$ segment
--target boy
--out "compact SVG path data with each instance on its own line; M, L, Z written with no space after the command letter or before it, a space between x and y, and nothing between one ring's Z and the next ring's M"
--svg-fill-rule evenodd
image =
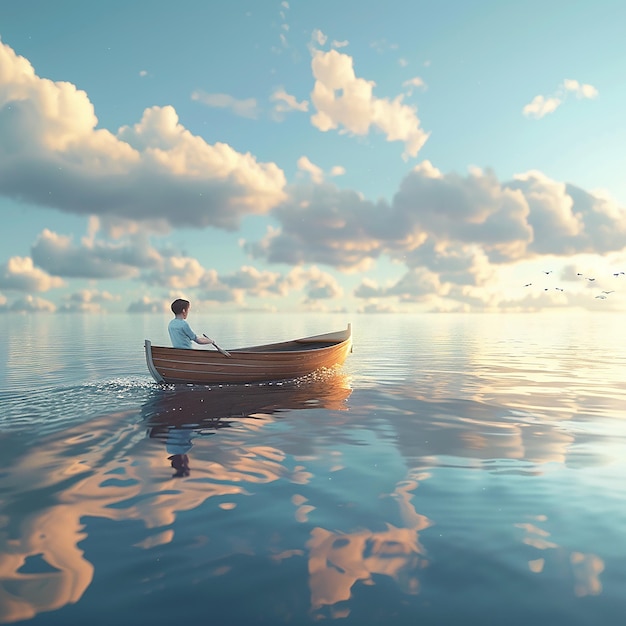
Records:
M190 306L190 302L183 299L176 299L171 305L171 309L175 316L168 325L168 329L173 348L177 348L192 349L191 341L205 345L214 343L213 340L205 336L198 336L190 327L186 319L188 315Z

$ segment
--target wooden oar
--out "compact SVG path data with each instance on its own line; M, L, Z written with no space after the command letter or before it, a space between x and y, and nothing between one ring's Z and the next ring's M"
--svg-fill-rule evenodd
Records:
M212 345L222 354L227 357L231 357L231 354L227 351L218 346L212 339L211 341ZM203 333L203 336L208 339L210 339L207 335Z

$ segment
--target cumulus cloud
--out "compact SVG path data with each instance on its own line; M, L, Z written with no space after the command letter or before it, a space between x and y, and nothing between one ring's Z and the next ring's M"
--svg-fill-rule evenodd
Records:
M199 102L213 108L221 108L226 109L238 116L253 119L258 118L258 108L256 98L238 99L228 94L220 93L207 93L201 90L196 90L191 94L191 99Z
M609 198L592 194L574 186L555 181L537 172L521 174L507 182L500 182L492 171L474 169L464 176L454 173L443 174L426 162L416 167L404 178L391 202L381 200L375 203L352 191L339 189L330 183L293 185L289 190L289 200L277 207L273 213L280 226L270 228L262 240L243 242L244 249L255 258L290 264L322 263L343 270L363 269L372 261L384 255L413 268L421 266L446 275L446 280L456 284L479 284L489 279L489 265L510 263L546 254L565 255L589 252L606 253L623 249L626 245L626 211Z
M319 300L326 300L340 298L344 293L343 289L333 275L321 270L316 266L304 267L299 266L292 269L280 282L282 292L287 293L294 290L303 292L305 296L303 300L304 304L310 304Z
M312 125L324 132L336 129L356 135L367 135L373 127L383 133L388 141L402 141L405 146L405 156L415 157L430 135L422 129L416 108L403 103L403 95L398 95L392 100L385 98L377 98L373 93L375 83L356 76L352 57L333 50L326 52L317 50L313 52L312 67L315 82L311 97L316 112L311 118Z
M523 113L526 117L530 117L535 119L539 119L550 113L554 112L562 103L561 99L553 96L551 97L546 97L542 95L536 95L532 101L523 107Z
M323 169L313 163L305 156L301 156L296 163L299 171L308 173L311 179L314 183L319 184L323 182L325 178L325 174ZM332 167L328 172L329 177L335 177L345 175L345 168L337 165Z
M377 258L385 248L381 238L387 237L386 228L395 228L388 223L389 213L387 203L372 203L354 191L342 190L328 183L316 185L295 185L290 190L290 200L273 211L281 226L280 230L270 227L262 240L255 242L244 242L243 247L254 258L263 258L269 261L294 265L309 263L321 263L341 269L365 269L373 258Z
M85 237L80 245L75 245L72 238L44 229L31 248L31 257L35 264L51 275L69 278L128 278L138 276L140 268L148 268L160 262L160 255L139 236L122 242L95 241Z
M475 244L462 244L455 242L438 241L430 236L422 245L411 250L400 250L396 253L389 252L390 257L402 263L409 268L424 268L436 274L441 282L453 286L473 286L482 285L489 282L495 276L495 270L482 246Z
M76 214L110 216L134 220L159 220L179 226L213 226L234 230L244 215L265 213L284 197L285 175L274 163L260 163L250 154L241 154L224 143L208 144L201 138L193 135L180 124L175 110L170 106L147 108L138 124L121 127L116 134L96 127L98 122L94 109L85 92L66 82L57 82L38 77L28 61L0 41L0 194L24 201Z
M120 300L120 296L113 295L107 291L100 291L93 289L83 289L66 296L63 303L56 311L60 313L66 312L71 313L77 312L92 313L105 313L108 311L102 304Z
M598 94L598 90L593 86L589 84L583 84L576 80L572 79L565 79L563 82L563 87L566 91L574 93L577 98L584 99L582 98L592 99L596 98Z
M206 271L196 259L189 257L172 255L162 259L156 268L144 274L142 279L149 284L165 286L172 289L186 289L198 286L202 281Z
M219 273L214 269L206 269L195 259L187 257L169 257L161 268L143 276L147 284L154 284L168 287L180 295L174 297L183 297L186 290L195 289L199 299L212 302L245 304L247 298L275 298L287 296L292 293L305 293L301 302L310 303L316 300L327 300L340 297L344 292L334 276L314 266L293 268L287 274L259 269L250 265L243 266L233 272ZM146 303L142 301L134 306L134 310L144 310ZM152 307L152 300L147 303Z
M54 313L56 310L56 304L42 298L30 295L28 295L15 301L4 309L5 311L15 313L36 313L40 312L49 313Z
M375 281L365 280L356 288L354 295L359 298L370 299L396 297L402 302L423 302L431 300L437 296L446 295L447 290L440 281L438 275L423 268L416 268L410 270L391 286L379 286Z
M280 274L275 272L263 271L251 266L245 266L232 273L223 275L221 278L222 283L232 289L237 290L243 290L246 294L257 296L277 295L281 291L278 286L280 278Z
M159 313L170 312L170 302L166 302L165 300L160 300L154 299L148 296L144 296L136 301L130 303L127 308L127 313Z
M303 156L298 159L297 164L298 169L309 174L313 182L317 183L321 183L324 178L323 170L318 166L312 163L306 156Z
M529 250L537 254L550 254L563 255L589 253L604 254L621 250L626 244L626 209L620 206L612 199L602 195L590 193L576 186L555 181L539 172L532 171L517 176L507 184L508 188L521 191L526 199L530 210L528 221L533 230L534 238Z
M328 38L322 31L318 29L314 29L311 36L311 40L312 44L315 44L321 46L325 45Z
M524 116L535 119L540 119L546 115L552 113L563 104L564 100L572 93L577 99L593 99L597 97L598 91L595 87L589 84L585 84L573 79L565 79L559 86L554 94L549 96L539 95L535 96L530 103L526 104L522 110Z
M16 257L11 258L5 263L0 266L0 288L10 290L29 292L44 292L54 288L60 287L65 284L61 278L51 275L33 264L33 260L29 257Z
M370 302L358 308L358 313L367 314L394 314L400 312L400 309L392 304L387 302L382 303L378 302Z
M411 96L416 88L424 90L426 89L426 85L423 79L419 77L414 77L403 82L401 85L407 89L407 94Z
M294 111L307 112L310 104L305 100L298 102L295 96L288 93L282 88L279 88L274 91L270 97L270 100L275 103L274 108L274 112L280 117L284 114Z

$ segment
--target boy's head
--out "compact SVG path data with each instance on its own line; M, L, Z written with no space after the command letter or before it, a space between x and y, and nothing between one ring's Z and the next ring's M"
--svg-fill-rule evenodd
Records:
M180 477L189 476L190 473L188 456L185 454L176 454L167 458L171 461L171 466L176 470L172 477Z
M188 309L190 305L189 301L180 298L171 303L171 308L172 312L176 315L180 315L184 310Z

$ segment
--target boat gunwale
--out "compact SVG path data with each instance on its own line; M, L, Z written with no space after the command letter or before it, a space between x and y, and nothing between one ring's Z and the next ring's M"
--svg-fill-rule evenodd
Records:
M306 353L338 346L348 341L351 341L351 325L349 324L346 330L286 341L229 349L229 353L235 353L240 355L247 354L277 354L281 353L292 354L295 352L301 352ZM168 351L179 351L187 353L191 350L187 348L176 348L169 346L163 346L155 345L147 340L152 348L164 349ZM216 351L211 349L191 348L194 353L202 353L215 354ZM280 347L292 346L292 349L281 350ZM328 344L319 346L311 345L306 345L315 343ZM334 334L335 338L331 338Z

